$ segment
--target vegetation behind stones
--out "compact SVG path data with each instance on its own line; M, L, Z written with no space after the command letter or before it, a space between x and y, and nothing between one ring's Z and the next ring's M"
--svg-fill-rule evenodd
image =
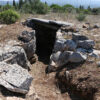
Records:
M82 6L78 7L80 8L75 8L75 7L69 4L67 4L63 6L57 5L58 4L53 4L49 6L46 2L44 3L39 0L19 0L18 4L17 2L16 4L15 0L13 0L13 5L9 5L9 3L5 4L7 5L1 6L0 7L0 12L4 14L5 12L3 11L7 10L8 11L5 13L10 13L11 16L11 14L14 10L14 14L16 10L17 12L15 13L19 12L19 13L34 14L46 14L50 12L57 13L68 13L77 14L77 17L76 17L79 21L83 21L86 17L88 15L92 14L96 15L100 14L100 8L90 8L90 5L87 9ZM0 18L0 20L2 23L3 21L1 21L3 19L4 18ZM11 23L14 22L17 20L13 20L15 21L11 21ZM10 23L10 22L7 21L7 23ZM13 19L12 17L11 19Z

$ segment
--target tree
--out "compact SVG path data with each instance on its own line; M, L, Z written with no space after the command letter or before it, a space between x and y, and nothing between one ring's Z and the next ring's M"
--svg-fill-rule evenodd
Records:
M16 3L15 0L13 0L13 6L16 7Z
M88 10L91 11L91 7L89 6L88 5Z
M23 0L19 0L19 10L21 8L24 3Z
M80 7L80 9L84 9L84 6L80 5L79 9Z
M9 1L8 0L6 5L9 5Z

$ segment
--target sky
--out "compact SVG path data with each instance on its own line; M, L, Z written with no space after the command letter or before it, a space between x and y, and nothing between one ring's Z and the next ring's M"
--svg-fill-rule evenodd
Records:
M49 5L53 3L60 4L58 5L70 4L75 5L73 6L77 7L81 5L85 6L83 7L88 7L90 5L92 7L100 7L100 0L40 0L44 2L46 1ZM0 0L0 2L5 1L10 1L10 2L14 0L12 0ZM15 0L15 1L19 1L17 0Z

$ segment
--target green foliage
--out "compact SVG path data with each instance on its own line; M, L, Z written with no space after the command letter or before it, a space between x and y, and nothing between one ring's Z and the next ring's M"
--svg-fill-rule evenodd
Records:
M76 15L77 20L80 21L84 21L86 17L87 16L83 13L80 13L80 15L79 13L77 17Z
M23 0L19 0L19 10L23 5L24 4Z
M13 10L9 10L11 9L0 12L0 22L6 24L11 24L16 22L19 18L19 14Z
M3 11L11 9L12 9L13 11L14 7L8 4L4 6L1 6L0 8L0 12Z
M25 0L24 4L23 5L20 10L21 12L28 13L32 13L45 14L49 11L49 6L45 3L40 2L40 0Z
M92 10L92 14L96 15L100 14L100 8L93 8Z
M53 4L49 7L51 8L53 12L62 12L62 7L61 6L56 4Z
M70 13L75 9L74 6L73 6L69 4L65 5L62 7L62 8L65 13L66 11Z
M15 8L16 4L15 0L13 0L13 5Z

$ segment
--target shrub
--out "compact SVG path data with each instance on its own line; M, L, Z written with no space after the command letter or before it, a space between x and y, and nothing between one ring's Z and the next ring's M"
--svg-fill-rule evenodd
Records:
M33 11L34 11L39 14L44 14L48 13L49 9L49 6L48 5L41 2L37 4L36 4L33 9Z
M65 5L61 8L63 8L63 11L68 11L70 13L75 9L74 6L73 6L69 4L68 4L66 5Z
M88 9L84 9L83 12L85 14L91 14L91 13Z
M54 12L62 12L62 10L63 10L61 6L56 4L52 4L50 7L53 11Z
M100 14L100 8L93 8L92 11L93 14L96 15Z
M77 16L75 17L79 20L77 21L84 21L86 17L87 16L83 13L81 13Z
M20 11L23 13L32 13L33 10L32 10L30 5L26 3L27 4L24 4Z
M15 23L19 18L19 14L13 10L9 10L11 9L0 12L0 21L1 23L10 24Z
M14 10L14 7L8 4L6 5L1 7L0 11L3 11L11 9Z
M43 3L39 0L28 0L30 1L26 1L21 8L20 11L26 13L32 13L45 14L49 11L49 6L47 4Z

